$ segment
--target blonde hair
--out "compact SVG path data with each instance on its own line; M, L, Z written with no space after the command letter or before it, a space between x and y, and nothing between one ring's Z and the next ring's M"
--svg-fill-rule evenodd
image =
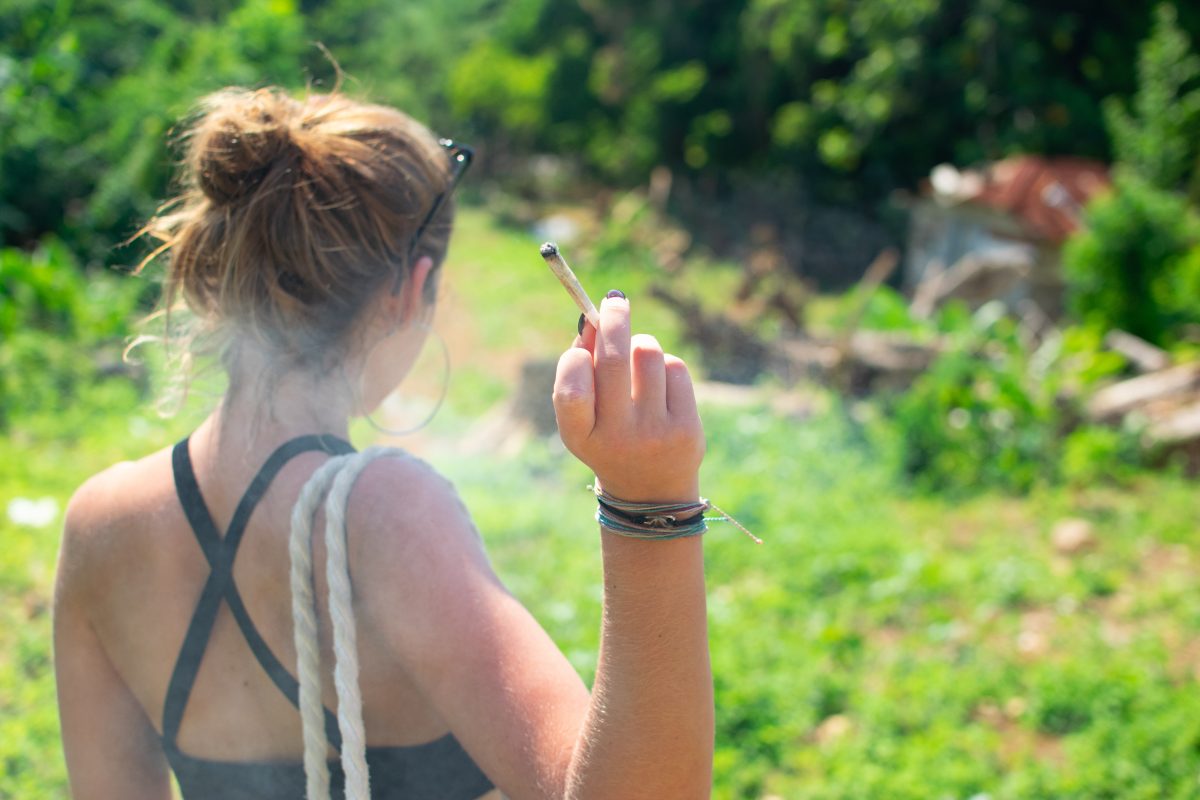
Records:
M276 87L253 90L230 88L205 97L182 131L185 148L180 194L142 229L161 243L138 269L165 253L167 264L162 306L169 337L182 346L186 363L194 351L215 351L229 370L246 335L270 349L275 370L325 370L337 363L353 345L363 312L384 287L399 285L410 276L413 238L439 196L450 188L449 160L429 130L398 110L353 100L336 92L295 99ZM452 198L446 198L412 251L412 262L427 254L439 266L445 254L454 211ZM187 332L171 331L171 315L183 303L194 318Z

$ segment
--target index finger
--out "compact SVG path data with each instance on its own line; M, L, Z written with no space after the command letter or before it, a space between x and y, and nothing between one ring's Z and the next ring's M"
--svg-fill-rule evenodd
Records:
M593 355L595 370L595 382L597 423L607 417L623 418L631 412L630 331L630 308L628 300L622 297L605 297L600 306L600 326L596 333Z

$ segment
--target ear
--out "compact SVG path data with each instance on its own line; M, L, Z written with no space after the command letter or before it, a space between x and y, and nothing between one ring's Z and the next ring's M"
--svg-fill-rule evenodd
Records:
M405 324L419 319L425 314L428 304L425 300L425 287L433 268L433 260L428 256L422 256L414 265L408 277L404 282L398 297L399 303L400 320Z

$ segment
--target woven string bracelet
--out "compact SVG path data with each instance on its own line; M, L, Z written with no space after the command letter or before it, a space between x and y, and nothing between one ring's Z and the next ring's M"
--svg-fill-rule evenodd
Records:
M755 536L730 515L704 498L700 498L698 502L676 504L640 503L625 501L608 494L594 484L588 487L596 496L598 503L595 519L613 533L631 538L646 540L668 540L700 535L707 531L709 521L728 521L758 544L762 544L762 540ZM711 509L721 515L717 517L706 517L703 513Z

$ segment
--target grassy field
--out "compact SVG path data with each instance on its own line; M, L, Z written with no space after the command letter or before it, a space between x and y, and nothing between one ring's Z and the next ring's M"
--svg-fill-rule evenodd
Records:
M704 409L711 450L702 474L705 493L767 541L758 547L731 527L715 525L706 542L718 725L715 792L717 798L988 798L1200 798L1200 503L1195 484L1172 476L1142 476L1126 488L1043 489L1023 497L986 494L965 501L915 495L901 481L890 440L831 404L806 420L787 419L763 409ZM521 356L553 357L573 336L575 313L536 255L537 242L467 210L455 247L439 322L456 368L447 407L419 442L424 454L460 485L503 578L531 609L586 678L594 669L600 597L598 552L585 471L552 439L531 438L514 456L463 454L452 445L455 431L506 395ZM161 420L127 387L107 383L64 417L23 420L0 440L0 556L0 799L66 796L54 701L48 606L62 507L81 480L109 463L162 446L190 428L204 408L200 402L173 420ZM596 294L615 286L631 294L639 323L688 355L672 318L638 298L648 276L611 267L579 273ZM1070 554L1053 545L1052 530L1065 518L1085 520L1093 532L1088 545ZM48 517L25 525L12 519L16 498L50 499Z

